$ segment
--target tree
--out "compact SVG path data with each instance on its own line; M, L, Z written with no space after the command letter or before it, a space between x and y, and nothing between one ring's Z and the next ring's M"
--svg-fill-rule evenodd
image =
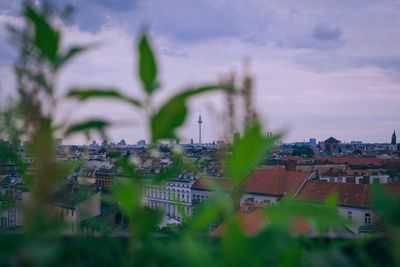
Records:
M310 157L314 157L314 153L313 149L309 146L305 145L296 145L293 150L292 154L293 156Z

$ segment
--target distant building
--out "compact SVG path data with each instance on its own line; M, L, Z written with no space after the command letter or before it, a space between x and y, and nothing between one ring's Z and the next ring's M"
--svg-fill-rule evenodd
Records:
M144 146L146 145L146 141L144 140L140 140L137 142L137 146L145 147Z
M317 180L308 180L296 196L296 200L312 202L313 203L324 202L330 195L335 194L337 199L337 212L347 219L351 224L346 226L347 229L357 235L374 232L374 225L380 221L380 217L372 211L373 190L371 185L367 184L339 183L333 183ZM400 190L400 184L384 184L382 187L387 193L393 196L397 195Z
M355 145L361 145L362 143L362 141L351 141L350 144Z
M309 140L309 144L313 146L316 146L317 142L316 143L316 138L310 138Z
M229 191L231 187L231 183L229 179L224 177L220 177L202 176L193 184L192 189L192 203L195 211L196 205L203 202L208 200L214 196L215 195L215 191L214 191L210 188L210 184L214 184L225 190L227 192Z
M61 217L68 225L68 227L65 232L71 234L78 232L80 229L80 223L84 220L101 215L102 211L102 193L93 186L79 185L73 185L69 184L60 189L51 196L50 207L53 212Z
M97 142L95 141L97 140L93 140L91 144L90 143L89 148L97 148L99 146Z
M123 147L127 146L126 141L123 139L122 138L118 144L118 146Z
M108 145L108 141L107 140L103 140L101 146L103 147L107 147Z
M191 193L192 187L195 182L195 177L192 173L188 175L180 175L178 178L170 179L163 184L159 184L155 183L150 179L146 180L144 188L143 196L144 206L151 208L157 208L163 210L168 217L176 219L176 220L181 222L183 213L187 216L192 215L192 198Z
M255 169L247 178L245 186L244 184L243 193L241 199L241 205L248 203L265 204L274 204L287 195L293 196L297 193L307 180L314 178L314 173L310 172L288 171L281 167L276 167L271 169L262 169L264 168Z
M336 139L332 137L331 137L324 141L325 149L325 153L329 155L338 154L339 152L339 140Z
M10 228L21 227L24 223L24 219L23 206L29 202L30 198L30 193L27 191L21 178L13 175L10 175L5 177L0 183L0 228Z

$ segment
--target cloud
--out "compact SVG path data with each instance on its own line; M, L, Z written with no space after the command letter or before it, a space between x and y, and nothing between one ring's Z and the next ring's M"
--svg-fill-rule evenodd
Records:
M96 4L105 8L110 9L117 11L124 11L129 10L135 7L136 6L138 1L132 0L89 0L90 3Z
M265 123L274 130L290 128L286 141L302 140L313 136L321 140L331 135L346 140L386 141L386 131L390 134L400 123L397 110L400 99L399 81L392 78L400 72L400 53L398 49L400 20L391 2L355 1L348 2L324 1L324 5L302 1L245 1L187 1L180 0L158 1L154 0L116 3L70 0L78 7L74 22L64 27L65 39L68 43L89 43L99 41L103 44L99 49L91 51L69 65L60 78L60 97L72 86L98 85L103 86L115 85L127 94L142 96L134 65L136 60L134 40L143 25L148 25L157 52L163 90L155 100L160 103L180 88L202 82L212 82L218 80L218 76L232 70L240 74L243 58L251 58L256 87L255 100ZM143 115L130 107L97 101L85 104L67 103L57 113L58 120L69 115L78 120L99 115L117 121L126 121L124 128L117 125L111 131L112 140L124 138L131 143L147 136L143 121ZM204 138L210 141L220 137L223 126L224 103L221 95L215 94L191 102L192 112L186 125L181 132L186 140L197 136L196 112L198 108L213 105L214 109L204 112ZM4 62L1 73L9 61L6 47L0 55L0 62ZM3 32L0 31L0 49L3 44ZM5 20L16 18L8 13ZM78 138L70 142L84 142Z
M326 42L327 41L332 41L336 42L341 41L342 34L342 30L338 27L334 27L325 23L321 23L321 24L316 25L313 30L312 35L314 38L320 41Z

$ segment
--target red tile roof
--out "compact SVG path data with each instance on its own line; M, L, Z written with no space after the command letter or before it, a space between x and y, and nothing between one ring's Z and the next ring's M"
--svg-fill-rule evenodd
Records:
M211 190L210 187L211 184L215 184L225 189L225 190L229 190L231 188L231 184L229 179L222 177L216 177L206 176L202 176L196 181L192 187L192 189L201 190Z
M393 183L391 184L384 184L382 185L384 190L390 195L393 197L400 197L400 184L398 183Z
M370 157L365 157L347 156L325 157L307 158L291 156L287 156L289 157L283 157L282 160L285 161L293 160L300 161L307 161L316 163L319 162L328 162L336 164L362 165L367 165L380 166L387 161L378 158Z
M281 167L276 167L272 169L257 169L252 172L247 179L247 181L243 190L245 192L250 193L254 193L271 195L282 196L286 194L293 194L297 192L297 191L305 180L310 177L311 173L305 172L287 171Z
M324 202L330 194L337 194L338 205L351 206L366 208L371 206L371 202L373 195L373 185L365 184L341 183L336 183L328 182L317 180L307 181L295 199L302 200L318 202ZM392 184L382 184L384 190L390 195L394 197L400 197L400 184L394 183Z
M332 194L337 194L337 200L339 205L362 207L369 207L371 200L371 193L370 186L362 184L342 183L336 183L328 182L317 180L307 181L296 197L297 199L302 200L321 202L325 201L328 196Z
M378 166L382 165L381 160L377 158L367 157L329 157L325 158L321 158L337 164L344 164L342 163L353 165L369 165Z
M258 207L254 207L254 209L249 209L250 206L245 205L241 207L240 211L237 212L236 217L244 233L248 236L252 236L256 235L267 225L268 221L268 217ZM292 234L307 234L311 232L311 228L305 219L299 218L294 218L292 222ZM226 223L222 223L213 231L212 236L219 236L224 233L226 227Z

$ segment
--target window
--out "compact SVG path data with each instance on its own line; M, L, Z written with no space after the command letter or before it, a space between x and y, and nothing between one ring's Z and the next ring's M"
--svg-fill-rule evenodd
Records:
M1 226L3 227L7 227L7 218L5 217L1 217Z
M3 202L1 206L1 209L3 212L7 210L8 206L7 203Z
M351 223L352 221L352 212L350 211L348 211L348 219Z
M368 212L367 214L366 212L364 220L365 221L365 225L370 225L371 223L371 216Z
M250 197L246 199L245 202L250 203L254 203L254 198L252 197Z

